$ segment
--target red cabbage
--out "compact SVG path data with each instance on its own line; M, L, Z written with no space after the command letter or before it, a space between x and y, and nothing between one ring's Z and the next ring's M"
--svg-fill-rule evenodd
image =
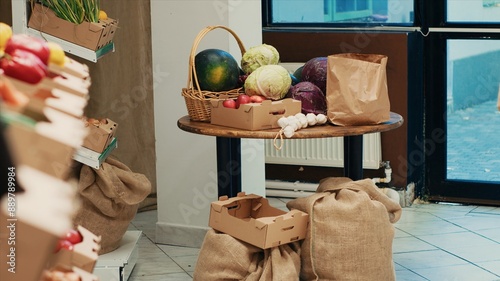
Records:
M322 93L326 94L327 67L327 57L317 57L312 59L311 59L304 64L301 74L301 81L306 81L310 82L314 84L321 89Z
M302 113L306 114L310 113L319 114L326 114L327 108L326 101L326 97L321 90L321 89L312 83L311 82L303 81L291 87L286 97L301 101Z

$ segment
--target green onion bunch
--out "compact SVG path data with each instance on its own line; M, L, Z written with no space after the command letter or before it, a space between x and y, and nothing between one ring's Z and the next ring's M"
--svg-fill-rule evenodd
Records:
M98 22L99 18L100 0L40 0L40 3L49 8L56 14L56 16L63 19L76 24L80 24L84 21L93 22Z
M101 0L80 0L83 2L84 12L84 19L89 22L97 22L99 21L100 1Z

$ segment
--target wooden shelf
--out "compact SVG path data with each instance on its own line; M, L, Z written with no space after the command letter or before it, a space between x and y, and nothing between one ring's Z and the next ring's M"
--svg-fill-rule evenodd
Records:
M124 281L128 280L134 267L135 267L139 255L138 242L142 233L141 231L129 230L124 235L120 244L119 248L111 252L99 256L93 272L101 280L109 280Z
M74 160L96 169L99 169L101 165L111 153L117 146L117 141L115 137L106 149L101 153L99 153L83 147L78 148L73 156Z
M45 40L57 43L63 48L65 52L82 58L93 62L97 62L99 58L100 58L107 54L115 51L114 43L112 42L109 44L96 51L91 50L61 39L28 27L24 33L41 38Z

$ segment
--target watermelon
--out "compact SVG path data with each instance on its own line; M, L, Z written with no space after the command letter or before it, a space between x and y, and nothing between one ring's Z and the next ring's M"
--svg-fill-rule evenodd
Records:
M199 84L201 90L212 91L214 92L227 91L238 87L240 69L237 62L232 55L225 51L218 49L207 49L198 53L195 57L195 69Z

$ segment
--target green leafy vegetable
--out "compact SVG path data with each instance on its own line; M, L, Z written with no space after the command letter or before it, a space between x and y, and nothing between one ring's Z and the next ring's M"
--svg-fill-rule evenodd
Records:
M40 3L49 8L56 14L56 16L63 19L76 24L80 24L85 21L92 22L98 22L99 18L100 0L40 0Z
M291 78L289 73L283 66L277 65L263 65L248 75L248 76L244 84L245 93L250 96L256 95L260 95L272 100L278 100L284 98L288 91L291 85Z
M242 58L241 63L242 70L248 75L261 66L266 65L275 65L279 63L279 54L275 47L267 44L260 44L262 45L255 46L246 51Z

